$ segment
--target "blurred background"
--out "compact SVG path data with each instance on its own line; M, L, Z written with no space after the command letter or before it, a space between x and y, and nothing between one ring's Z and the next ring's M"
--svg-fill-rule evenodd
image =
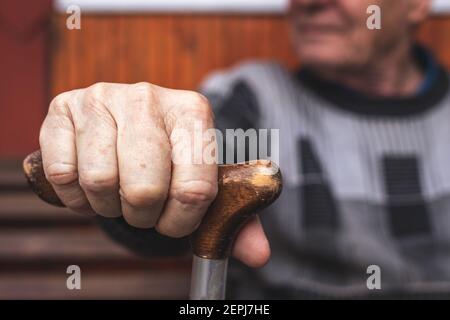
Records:
M190 261L188 257L144 259L136 256L113 242L89 219L64 210L52 208L38 200L29 190L21 170L21 161L25 155L38 148L39 129L52 97L64 91L87 86L99 81L131 83L145 81L168 87L188 89L195 89L205 75L214 70L227 67L247 59L275 59L294 69L299 65L291 49L283 13L286 0L247 1L217 0L188 1L178 0L129 0L125 1L101 0L67 1L35 0L0 0L0 240L0 299L37 298L186 298L189 284ZM450 69L450 0L436 0L434 14L418 31L417 38L430 47L445 65ZM66 267L72 264L80 265L82 272L82 290L66 290ZM81 9L81 29L68 30L66 22L70 14L65 11L71 3L78 3Z

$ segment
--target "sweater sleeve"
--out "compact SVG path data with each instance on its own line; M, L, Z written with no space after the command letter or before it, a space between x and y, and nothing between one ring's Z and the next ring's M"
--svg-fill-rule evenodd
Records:
M214 111L216 128L220 130L223 136L222 145L219 146L219 154L224 163L234 163L238 162L237 153L238 155L238 149L245 150L245 161L256 160L250 155L248 142L245 140L239 140L234 137L234 131L239 129L245 132L250 129L257 129L259 125L260 111L258 105L257 98L252 91L249 85L242 80L233 83L230 90L224 95L217 94L213 91L204 91L202 92L208 99ZM234 157L227 158L227 153L233 152ZM232 130L233 135L228 135L227 130ZM220 144L220 140L217 141Z

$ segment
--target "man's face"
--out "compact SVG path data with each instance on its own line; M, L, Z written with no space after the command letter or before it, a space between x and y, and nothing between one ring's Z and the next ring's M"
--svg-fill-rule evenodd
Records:
M319 68L353 68L357 69L371 64L384 52L403 41L409 41L415 25L425 18L429 4L429 0L290 0L290 18L294 43L295 48L303 64ZM366 9L371 5L378 5L381 9L381 30L370 30L367 26L367 20L370 16Z

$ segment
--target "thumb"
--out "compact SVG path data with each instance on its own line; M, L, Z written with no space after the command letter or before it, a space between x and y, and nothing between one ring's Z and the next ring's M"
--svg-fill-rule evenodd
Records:
M271 253L270 246L260 221L259 216L254 216L240 231L233 246L232 254L235 258L241 261L249 267L258 268L264 266L269 260Z

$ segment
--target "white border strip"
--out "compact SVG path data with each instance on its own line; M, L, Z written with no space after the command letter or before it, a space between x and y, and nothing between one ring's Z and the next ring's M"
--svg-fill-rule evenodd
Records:
M437 14L450 14L450 0L434 0L433 7L433 12Z
M57 11L61 13L65 13L67 8L72 4L80 6L82 12L93 13L181 13L186 12L209 13L283 13L286 9L288 0L186 0L54 0L54 6ZM437 14L450 14L450 0L434 0L433 7L433 12Z
M81 8L81 12L94 13L174 13L194 12L197 13L281 13L285 11L287 4L287 0L267 0L263 1L259 0L54 0L54 7L58 12L65 13L67 8L71 5L77 5Z

